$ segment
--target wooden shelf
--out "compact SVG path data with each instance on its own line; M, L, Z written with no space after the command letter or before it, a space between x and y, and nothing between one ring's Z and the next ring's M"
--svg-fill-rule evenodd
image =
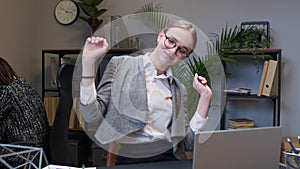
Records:
M229 99L276 99L279 97L277 96L257 96L257 94L249 94L251 95L243 94L226 94L226 98Z

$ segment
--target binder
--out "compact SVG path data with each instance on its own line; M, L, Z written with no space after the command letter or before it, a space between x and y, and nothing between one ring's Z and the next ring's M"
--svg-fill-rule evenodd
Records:
M56 113L57 107L59 103L59 100L60 98L56 96L46 96L48 97L44 97L44 104L49 125L52 126L54 122ZM78 121L77 119L76 112L74 107L73 105L71 112L70 111L69 127L70 129L74 129L78 128L77 121Z
M48 97L44 97L44 104L48 120L49 125L52 126L54 121L55 116L57 107L58 106L59 98L60 97L50 96Z
M69 129L76 129L77 127L77 118L74 106L73 105L70 113L69 125Z
M278 61L273 60L269 60L268 68L267 71L263 88L262 95L267 96L272 96L277 95L276 89L277 87L277 82L276 80L278 75L277 73Z
M257 96L261 96L262 94L262 92L265 82L266 75L268 68L269 61L265 61L264 64L261 78L259 88L257 94Z

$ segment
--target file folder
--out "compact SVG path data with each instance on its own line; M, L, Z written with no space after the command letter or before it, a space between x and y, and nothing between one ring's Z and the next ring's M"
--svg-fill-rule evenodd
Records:
M263 89L262 94L262 95L267 96L272 96L277 95L277 94L276 90L277 84L276 80L278 75L277 73L278 61L273 60L269 60L268 68L267 71L266 75Z
M258 88L257 96L261 96L262 95L262 91L264 87L266 75L267 73L269 61L265 61L264 64L261 78L260 83L259 90Z

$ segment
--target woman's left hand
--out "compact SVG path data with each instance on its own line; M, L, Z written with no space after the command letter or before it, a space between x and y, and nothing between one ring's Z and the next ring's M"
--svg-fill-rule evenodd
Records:
M196 90L201 96L204 95L209 96L207 97L211 97L212 96L212 92L209 86L208 86L206 78L205 78L201 76L200 76L196 73L194 77L193 86Z

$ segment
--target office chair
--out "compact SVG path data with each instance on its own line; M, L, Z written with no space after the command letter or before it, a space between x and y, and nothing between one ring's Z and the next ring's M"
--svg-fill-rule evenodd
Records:
M91 142L88 136L83 132L73 131L69 130L69 126L70 114L73 104L72 91L72 82L74 67L74 65L65 63L61 65L58 71L56 79L57 83L57 87L59 91L59 101L54 121L50 131L49 141L49 145L50 163L55 164L61 165L76 166L80 167L82 164L86 164L88 160L88 148ZM114 154L107 152L107 156L106 165L113 166L116 158ZM77 141L79 149L76 153L78 154L77 158L73 157L76 155L70 144L75 144L70 142L71 139Z
M51 163L56 164L63 165L76 166L80 166L88 163L88 150L91 143L89 138L85 132L81 130L70 130L69 127L70 116L73 105L72 88L73 73L74 69L74 65L65 63L59 67L56 78L57 86L59 93L59 100L53 124L50 131L49 142L49 147L50 157Z
M71 110L73 105L72 90L72 81L73 75L74 65L65 63L59 67L56 79L57 83L57 87L59 92L59 102L57 107L54 121L50 131L49 142L49 148L51 163L55 164L64 165L79 166L87 162L87 148L89 143L88 136L84 133L86 132L69 130L69 123Z
M56 79L57 83L57 87L59 91L59 101L56 112L54 121L50 133L49 142L51 161L53 164L68 165L72 165L73 163L71 156L70 147L68 140L68 136L69 118L72 107L73 102L72 97L72 81L74 66L69 64L62 64L59 69L57 75Z

